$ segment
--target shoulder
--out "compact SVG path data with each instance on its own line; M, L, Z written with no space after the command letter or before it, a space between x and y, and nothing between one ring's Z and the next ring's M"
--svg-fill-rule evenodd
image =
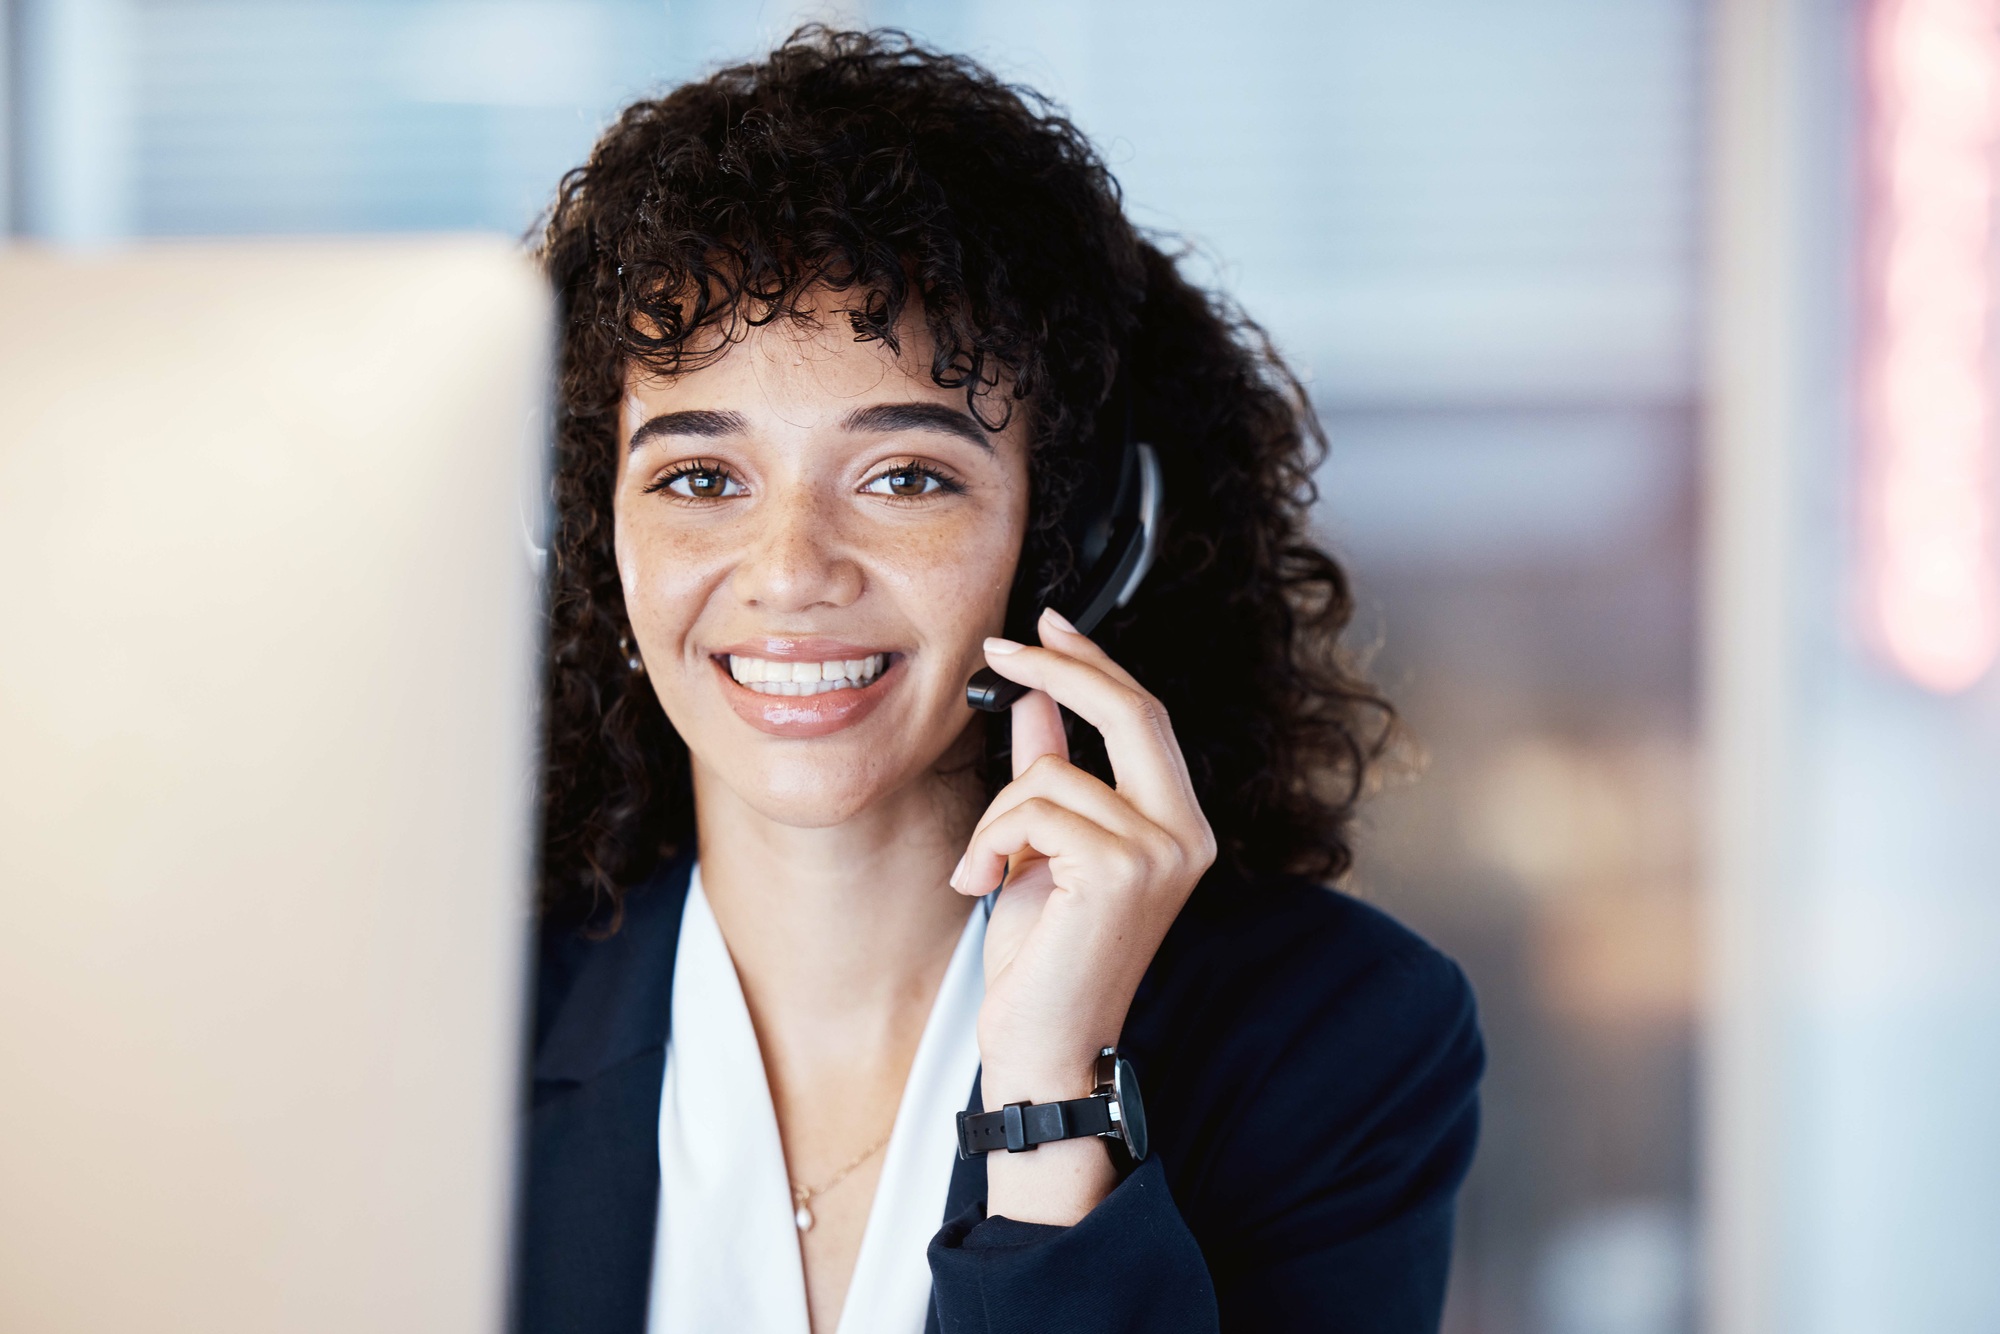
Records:
M1191 1223L1220 1210L1239 1228L1255 1217L1305 1208L1333 1230L1362 1229L1422 1196L1449 1197L1469 1164L1477 1126L1476 1089L1485 1063L1472 988L1453 960L1381 910L1300 878L1216 879L1200 887L1169 934L1135 1002L1127 1030L1155 1134Z
M545 923L539 931L534 978L533 1075L537 1081L581 1081L638 1052L665 1044L668 1032L673 966L693 859L685 856L668 860L626 894L615 922L584 925Z
M1189 1007L1214 1009L1216 1000L1228 998L1227 1037L1235 1045L1263 1030L1285 1031L1331 1019L1340 1028L1361 1027L1408 1042L1466 1033L1476 1037L1476 1007L1469 983L1453 960L1385 912L1348 895L1295 876L1235 877L1211 876L1196 890L1163 944L1147 977L1147 1001L1185 1021Z

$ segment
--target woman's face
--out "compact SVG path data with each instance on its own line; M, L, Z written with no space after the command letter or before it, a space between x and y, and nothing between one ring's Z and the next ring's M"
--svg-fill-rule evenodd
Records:
M1000 632L1029 509L1025 413L1017 412L1006 430L988 433L967 413L964 393L931 382L929 342L920 320L905 321L900 358L879 341L856 342L842 313L829 303L817 311L820 329L765 325L706 367L670 378L632 376L621 415L615 501L616 555L635 642L661 704L691 752L699 791L713 780L768 818L800 827L835 825L929 774L968 726L965 682L984 662L981 639Z

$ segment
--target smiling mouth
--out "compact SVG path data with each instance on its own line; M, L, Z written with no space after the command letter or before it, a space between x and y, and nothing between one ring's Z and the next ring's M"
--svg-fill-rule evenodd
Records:
M876 653L862 658L816 662L774 660L731 654L726 656L726 669L735 682L756 693L777 696L804 696L864 688L880 677L888 665L890 654Z

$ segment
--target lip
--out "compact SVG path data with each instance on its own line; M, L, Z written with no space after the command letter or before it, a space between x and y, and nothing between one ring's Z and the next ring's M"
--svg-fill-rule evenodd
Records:
M731 709L746 723L769 735L790 739L818 739L858 723L872 711L903 676L906 655L886 649L823 638L772 638L741 642L713 651L709 656ZM888 660L882 673L866 686L803 696L776 696L761 694L735 681L727 667L728 656L750 656L776 661L828 661L860 658L882 652Z
M778 661L824 661L858 659L877 653L893 653L879 645L861 645L851 642L819 637L796 638L784 637L771 637L762 639L746 640L713 649L710 656L746 656Z

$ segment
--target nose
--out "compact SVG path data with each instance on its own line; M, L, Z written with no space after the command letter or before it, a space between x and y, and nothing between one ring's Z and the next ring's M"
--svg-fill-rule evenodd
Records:
M843 549L837 516L805 484L776 487L758 508L751 541L732 574L732 590L744 604L775 612L795 612L817 607L849 606L860 594L863 580L860 565Z

